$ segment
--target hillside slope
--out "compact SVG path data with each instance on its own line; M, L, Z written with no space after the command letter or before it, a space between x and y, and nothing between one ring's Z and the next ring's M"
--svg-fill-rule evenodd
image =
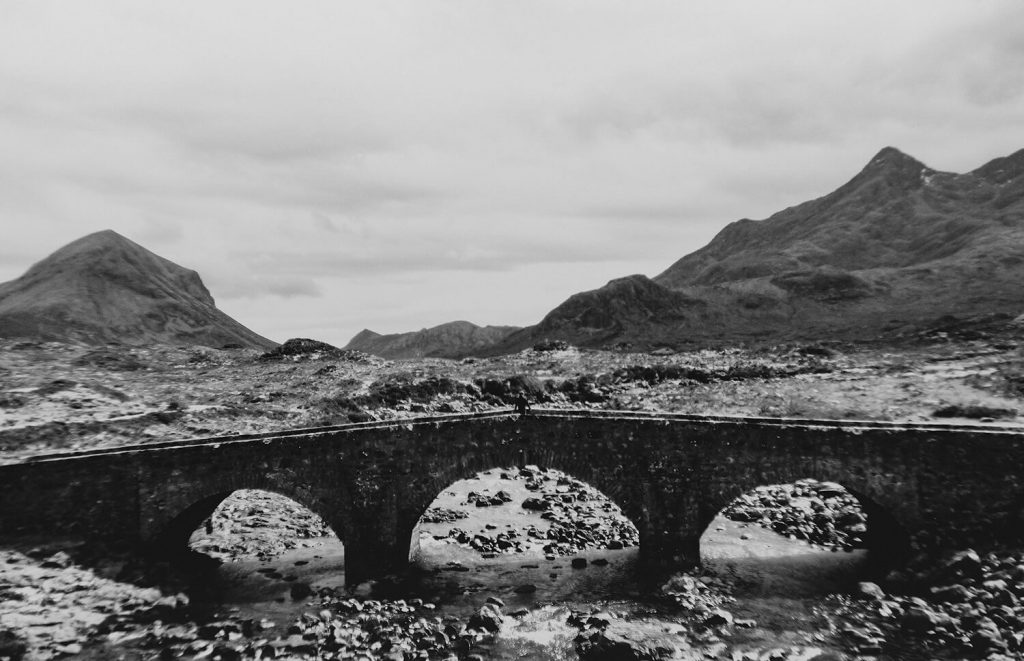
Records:
M994 160L964 175L937 171L889 146L878 153L854 178L830 194L778 212L762 222L745 219L728 225L706 246L686 256L649 281L641 275L613 281L604 287L570 297L535 326L520 331L487 353L516 351L542 339L562 339L586 346L604 346L626 341L639 348L739 341L840 338L865 339L905 333L945 316L1019 315L1024 305L1024 150Z
M420 331L382 335L366 329L355 335L343 349L356 350L390 359L399 359L433 357L455 357L470 354L482 347L489 346L501 341L518 329L517 327L495 326L480 327L467 321L454 321Z
M113 342L135 345L159 343L202 345L216 347L230 344L263 349L273 347L276 343L253 332L217 309L213 299L196 272L182 267L153 253L113 231L107 230L88 235L61 248L33 266L20 278L0 285L0 337L20 337L48 340L76 341L94 344Z

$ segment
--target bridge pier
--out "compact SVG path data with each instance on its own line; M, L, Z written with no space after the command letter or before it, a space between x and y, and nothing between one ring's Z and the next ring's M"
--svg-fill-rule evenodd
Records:
M641 529L640 542L640 562L641 580L661 580L672 573L698 566L700 562L700 534L694 535L684 531L673 533L665 531L658 534L650 533L645 534Z
M391 574L400 574L407 570L409 563L409 544L407 539L403 545L374 535L372 530L366 530L365 534L351 535L344 541L344 555L345 583L347 587L353 587L367 580L377 578Z

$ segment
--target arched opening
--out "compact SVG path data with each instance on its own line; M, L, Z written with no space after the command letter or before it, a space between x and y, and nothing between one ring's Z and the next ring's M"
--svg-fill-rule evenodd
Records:
M308 600L322 590L340 590L344 585L344 546L329 524L319 515L296 501L278 493L256 489L239 489L204 497L185 510L168 525L162 539L167 551L181 550L173 554L176 569L185 575L194 607L211 614L229 609L250 617L284 617L305 608Z
M887 510L869 498L838 483L807 478L784 484L760 485L734 499L717 514L705 530L700 539L701 564L705 571L728 579L738 590L749 594L783 596L815 595L849 590L860 581L877 580L889 570L905 561L909 552L909 537Z
M474 601L474 595L499 595L507 604L526 607L541 601L550 602L587 593L608 593L635 589L635 574L639 551L639 532L616 503L592 486L559 470L530 465L491 469L452 484L442 490L420 518L414 530L410 546L410 562L422 586L434 599Z

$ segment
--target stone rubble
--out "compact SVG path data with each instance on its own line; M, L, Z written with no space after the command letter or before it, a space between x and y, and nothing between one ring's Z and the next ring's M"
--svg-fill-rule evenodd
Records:
M619 508L596 489L557 470L529 466L501 471L501 479L525 481L525 488L536 494L521 501L519 506L526 510L539 512L541 519L547 522L546 526L524 524L522 529L511 528L500 532L482 531L474 533L455 527L443 535L435 535L435 539L470 547L489 557L499 554L522 553L532 546L539 546L545 555L552 557L573 555L590 550L614 550L636 546L639 542L639 534L635 526L623 516ZM481 507L514 507L513 499L506 491L500 490L495 494L469 492L466 503Z
M742 495L727 506L722 513L731 520L742 522L753 522L792 539L800 539L832 549L850 550L865 547L865 535L867 531L867 519L858 500L839 484L803 478L792 484L759 486L751 493Z
M294 549L304 540L333 535L334 533L322 518L288 498L274 493L258 490L238 490L224 500L193 536L190 545L194 550L228 562L243 557L272 558L287 550Z
M918 654L921 658L1006 660L1024 658L1024 553L1018 550L992 551L981 555L971 548L947 555L942 559L922 555L915 559L908 570L890 573L886 582L891 584L890 592L873 583L862 583L853 597L836 597L837 612L847 623L843 631L854 650L863 655L885 654L899 659L901 655Z

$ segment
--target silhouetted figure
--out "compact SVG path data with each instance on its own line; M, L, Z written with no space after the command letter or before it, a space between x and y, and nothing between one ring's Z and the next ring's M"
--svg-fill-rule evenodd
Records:
M530 408L529 402L524 393L520 392L516 397L514 404L516 412L520 415L526 415Z

